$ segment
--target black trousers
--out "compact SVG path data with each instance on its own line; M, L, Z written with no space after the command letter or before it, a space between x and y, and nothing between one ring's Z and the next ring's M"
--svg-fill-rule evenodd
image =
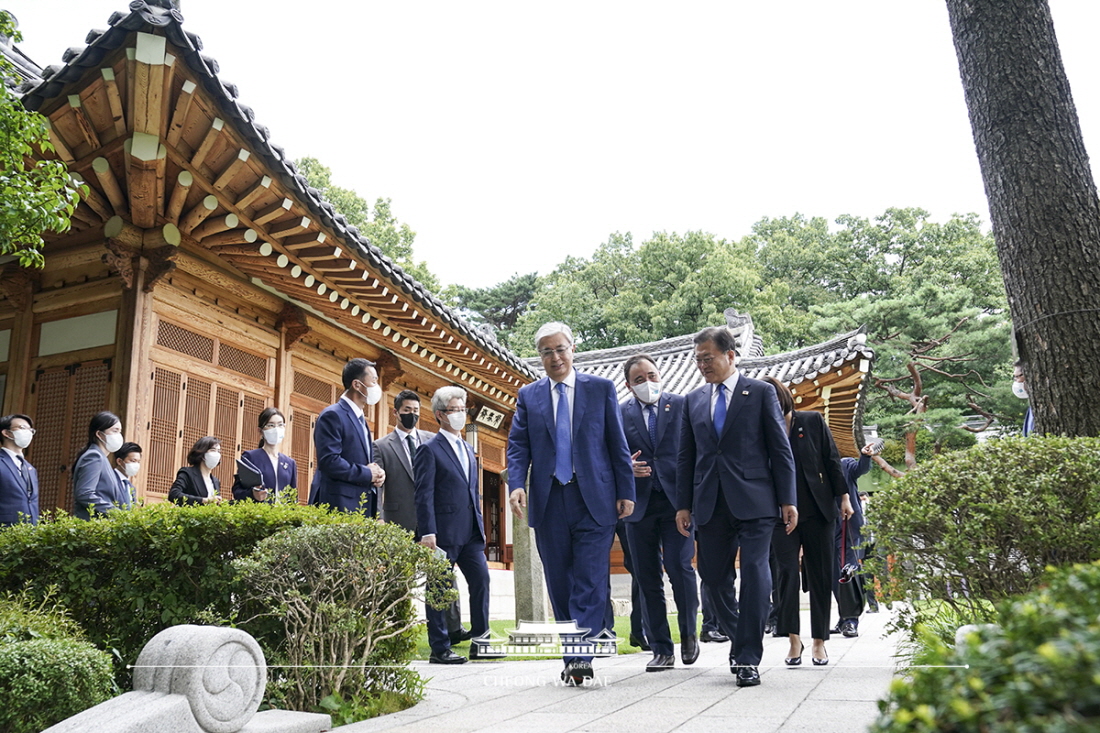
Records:
M818 515L799 519L796 529L788 536L782 523L776 523L772 540L777 565L778 599L777 633L784 635L800 633L799 599L800 580L799 555L800 548L810 598L811 634L814 639L828 640L834 568L833 539L834 523Z

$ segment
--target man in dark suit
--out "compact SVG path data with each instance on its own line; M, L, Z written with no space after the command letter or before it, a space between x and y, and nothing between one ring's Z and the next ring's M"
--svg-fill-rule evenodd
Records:
M682 534L689 537L694 520L698 545L698 568L703 581L715 590L728 576L734 561L734 548L740 546L741 590L739 618L725 603L715 603L722 628L735 630L729 663L740 687L760 684L758 668L763 652L763 635L771 587L769 551L774 524L781 519L791 532L797 524L794 463L779 402L771 385L738 374L733 333L726 327L711 327L703 330L694 337L696 364L707 384L686 395L677 472L677 523Z
M39 517L39 493L37 472L25 458L23 451L30 443L35 432L31 418L21 413L0 417L0 494L0 527L23 522L37 524Z
M647 672L673 668L675 659L661 570L662 559L672 587L677 609L681 643L681 658L684 664L693 664L699 655L696 621L698 609L697 579L692 563L695 549L693 539L680 534L676 524L676 475L684 397L662 391L660 372L651 356L641 354L630 357L624 364L625 381L634 396L621 404L625 436L632 455L636 492L635 512L625 519L629 544L632 551L633 572L640 588L644 626L654 655L646 668Z
M520 389L510 432L507 454L510 491L509 502L516 517L523 518L523 508L528 507L528 525L534 529L554 616L559 622L571 620L594 635L602 630L609 592L610 555L617 518L629 516L633 510L635 492L630 455L625 440L614 383L606 379L573 370L574 343L571 328L556 322L543 325L535 335L535 344L547 376ZM562 680L577 686L593 676L590 655L566 655ZM530 470L529 494L525 488Z
M312 482L309 503L328 506L339 511L356 511L361 509L373 518L377 513L376 488L385 482L385 471L375 462L372 436L364 414L365 406L377 404L382 396L375 364L363 358L349 360L343 369L342 382L345 392L337 403L326 408L317 419L314 434L317 468Z
M453 565L457 564L468 584L472 635L476 638L488 632L489 596L489 576L485 553L485 538L480 499L477 461L472 449L464 440L462 433L467 418L466 391L458 387L448 386L437 389L432 399L432 410L442 429L416 452L414 463L417 526L421 533L420 543L429 548L442 550ZM452 651L445 610L427 607L426 612L431 664L461 664L468 660ZM485 658L474 642L470 652L471 659Z
M397 524L418 537L417 529L413 459L418 449L434 437L433 433L417 428L420 416L420 396L411 390L403 390L394 399L393 415L395 430L375 442L375 460L386 474L386 481L381 487L381 517L384 522ZM452 644L471 638L470 632L461 626L461 604L456 600L447 610L447 622Z

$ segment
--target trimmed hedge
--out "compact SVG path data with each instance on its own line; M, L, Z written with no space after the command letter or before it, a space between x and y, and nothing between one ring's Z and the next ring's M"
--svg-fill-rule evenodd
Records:
M968 635L959 650L935 636L925 636L926 648L914 661L922 665L945 665L911 669L909 677L895 679L888 699L879 703L881 716L872 729L875 733L931 733L972 731L983 733L1081 733L1100 729L1100 563L1048 571L1042 589L997 606L996 625Z
M305 525L360 524L374 522L358 514L331 513L315 507L244 502L234 504L185 507L163 504L136 508L89 522L66 517L36 525L17 525L0 530L0 591L26 591L32 597L43 600L54 586L58 597L98 648L117 651L116 680L122 689L130 689L130 674L125 665L134 663L143 646L158 632L173 625L232 618L234 597L241 590L232 561L247 556L260 541L284 529Z
M0 644L0 693L5 698L0 710L0 733L36 733L86 709L109 699L115 694L110 656L86 642L69 639L36 639Z
M1033 437L992 440L972 448L945 455L918 467L877 495L871 519L879 557L894 556L890 569L879 563L874 572L884 584L888 598L914 601L915 612L903 623L912 629L946 610L961 624L991 620L994 603L1036 589L1045 567L1100 560L1100 438Z

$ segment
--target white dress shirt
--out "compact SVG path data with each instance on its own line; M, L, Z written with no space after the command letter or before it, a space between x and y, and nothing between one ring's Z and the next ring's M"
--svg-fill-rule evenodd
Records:
M722 383L727 388L724 395L727 411L732 398L733 392L736 387L739 377L739 373L735 370L732 375ZM717 384L712 384L712 389L710 399L710 413L713 420L715 406L717 402L717 398L719 393Z

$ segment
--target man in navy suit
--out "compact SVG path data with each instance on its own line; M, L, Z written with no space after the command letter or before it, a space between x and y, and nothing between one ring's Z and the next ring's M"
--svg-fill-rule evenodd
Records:
M317 419L314 434L317 468L312 482L309 503L328 506L339 511L356 511L362 509L371 517L377 516L376 490L385 480L385 471L374 462L373 440L364 413L366 406L376 404L382 399L375 363L362 358L349 360L343 369L342 382L345 392L337 403L326 408Z
M571 329L565 324L554 322L543 325L535 335L535 344L547 376L520 389L510 432L507 456L510 491L509 503L516 517L523 518L523 509L529 506L528 525L534 529L554 616L560 622L571 620L594 636L602 630L609 594L610 554L617 520L632 514L635 495L631 461L624 434L614 384L609 380L573 370L574 343ZM590 655L566 655L562 680L578 686L593 675Z
M722 628L735 630L729 663L740 687L760 684L758 666L762 657L764 628L771 591L769 549L776 522L783 521L789 534L797 524L794 460L778 399L770 384L738 375L733 333L726 327L710 327L699 332L694 339L695 362L707 384L686 395L678 463L677 520L681 534L689 537L694 520L698 545L698 566L703 582L715 590L728 577L735 558L735 548L740 547L741 591L739 619L725 603L715 603Z
M626 439L632 455L636 490L635 511L626 520L628 541L632 551L633 573L640 587L644 626L654 655L645 670L658 671L673 668L675 660L661 571L662 559L672 587L678 613L681 643L681 658L684 664L693 664L699 655L696 621L698 609L697 578L692 562L695 551L693 539L679 534L676 522L676 475L684 397L662 391L661 375L651 356L638 353L624 363L624 373L633 397L622 403L621 408Z
M23 522L37 524L39 517L39 492L37 472L25 458L23 451L30 443L35 432L31 418L21 413L0 417L0 494L0 527Z
M485 538L479 490L478 465L472 449L462 437L467 415L465 390L451 385L437 389L432 398L432 409L441 429L416 452L413 469L415 485L416 524L421 536L420 543L431 549L442 549L452 564L458 565L468 583L471 633L474 638L470 653L471 659L486 658L478 649L476 638L488 632L489 596L489 576L485 553ZM428 606L426 611L431 663L460 664L468 660L452 651L446 609L435 609Z

